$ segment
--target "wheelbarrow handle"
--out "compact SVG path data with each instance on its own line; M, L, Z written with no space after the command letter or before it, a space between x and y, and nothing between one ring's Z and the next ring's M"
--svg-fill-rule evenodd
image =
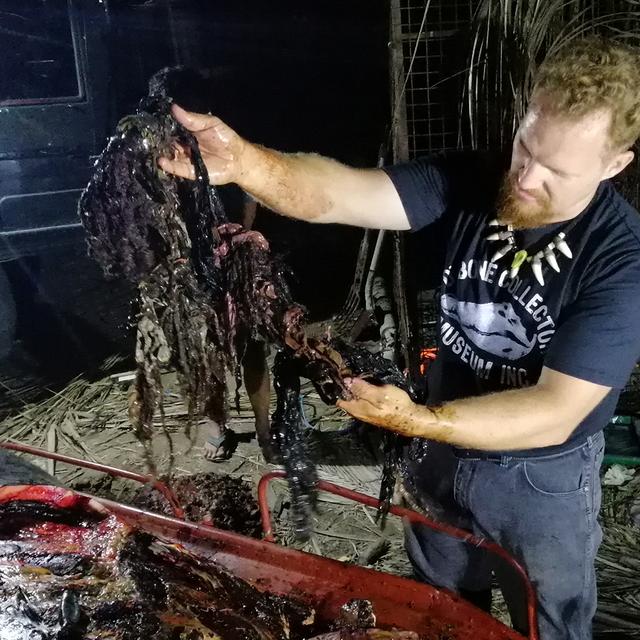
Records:
M512 555L499 545L466 531L445 523L437 522L412 510L397 506L391 504L389 512L397 516L408 520L413 523L425 525L431 529L461 540L476 547L482 548L506 561L517 573L524 584L526 593L529 640L539 640L537 624L537 609L535 591L524 568ZM275 542L267 496L268 485L274 479L287 479L284 471L276 470L263 475L258 484L258 500L262 527L265 541L270 542ZM317 489L378 509L382 506L380 501L373 497L324 480L317 480Z
M169 503L175 518L184 519L184 512L177 497L171 488L161 481L150 475L141 474L99 463L88 461L58 453L47 451L25 444L5 442L0 442L0 447L6 449L30 454L38 457L50 459L72 465L95 470L113 476L136 481L142 484L149 484L163 495Z

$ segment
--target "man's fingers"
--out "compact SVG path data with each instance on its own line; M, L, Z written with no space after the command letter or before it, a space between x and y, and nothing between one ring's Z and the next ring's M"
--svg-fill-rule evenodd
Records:
M347 401L343 400L338 400L335 405L353 417L361 418L368 413L362 406L362 401L358 400L351 400Z
M180 160L186 158L191 158L191 149L180 143L175 140L171 144L173 154L172 159L175 160Z
M338 399L336 402L336 406L345 411L349 413L353 410L354 405L356 405L358 401L350 400L344 400Z
M353 417L357 419L372 425L386 427L387 425L385 420L381 418L376 407L366 400L352 400L348 401L342 400L338 400L336 404L337 406Z
M358 395L359 392L366 393L371 386L373 386L361 379L357 378L350 379L349 388L354 394Z
M341 400L341 399L336 401L336 406L351 414L361 414L370 412L372 408L372 404L368 399Z
M191 179L195 179L195 169L191 161L190 154L190 150L175 141L172 146L173 157L164 157L158 158L158 166L166 172L181 177Z
M367 400L370 402L377 402L381 400L387 400L388 398L385 394L384 387L373 385L361 379L354 378L349 386L349 391L357 398L362 398Z
M176 104L173 104L171 110L175 119L189 130L193 132L198 132L211 127L219 120L213 116L195 113L187 111Z
M158 166L164 171L183 178L191 179L191 180L195 179L195 169L189 160L171 160L165 157L158 158Z

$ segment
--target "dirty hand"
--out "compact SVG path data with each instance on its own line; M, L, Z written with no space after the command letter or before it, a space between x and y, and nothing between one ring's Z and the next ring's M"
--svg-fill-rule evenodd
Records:
M241 158L246 142L234 131L220 119L214 116L189 112L174 104L172 108L172 114L174 118L195 136L212 184L219 185L226 184L230 182L237 182L242 173ZM195 169L189 154L189 150L181 145L175 145L173 158L162 157L158 161L158 165L165 171L187 179L195 179Z
M354 378L345 380L348 389L352 395L352 400L338 400L337 405L355 418L367 423L384 428L409 436L414 435L413 415L417 407L406 392L392 385L376 386L366 382L361 379Z

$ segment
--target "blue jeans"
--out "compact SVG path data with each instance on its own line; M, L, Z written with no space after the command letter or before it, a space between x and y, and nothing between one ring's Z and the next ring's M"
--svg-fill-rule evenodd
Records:
M596 588L594 559L603 535L596 518L602 501L599 472L604 452L604 437L601 431L581 445L568 451L548 456L521 458L506 456L474 457L472 452L458 451L447 445L433 443L427 455L410 469L415 497L428 509L450 523L500 544L524 565L537 593L539 631L542 640L586 640L592 637L591 626L596 607ZM492 572L501 586L515 628L525 634L527 630L525 596L514 572L502 561L481 550L433 531L422 525L411 525L406 528L406 547L417 576L428 583L462 593L485 591L490 588Z

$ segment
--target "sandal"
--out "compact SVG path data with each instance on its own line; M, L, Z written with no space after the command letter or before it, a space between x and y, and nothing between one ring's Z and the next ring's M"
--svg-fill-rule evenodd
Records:
M208 436L205 442L204 449L204 458L212 462L223 462L229 459L232 455L237 444L235 436L235 432L225 427L220 435L214 437Z

